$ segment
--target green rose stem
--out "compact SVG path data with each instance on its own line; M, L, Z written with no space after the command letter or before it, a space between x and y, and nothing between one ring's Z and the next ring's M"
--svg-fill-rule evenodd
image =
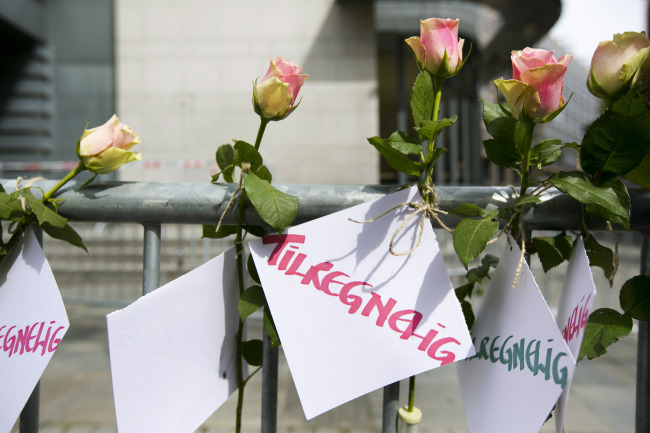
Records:
M425 173L424 182L424 186L433 187L433 175L435 162L433 158L433 153L435 145L435 140L430 140L428 144L426 160L428 160ZM434 87L434 103L431 120L436 121L438 120L444 78L439 78L432 76ZM409 379L409 394L408 411L413 412L414 408L415 386L415 376L411 376ZM432 198L428 192L424 195L423 199L426 204L432 204Z
M44 202L48 200L62 187L70 180L83 171L87 170L85 166L80 162L79 162L76 168L71 171L62 179L50 190L44 194L42 201Z
M240 433L245 385L247 381L243 379L243 339L244 321L240 316L238 327L236 341L237 376L238 386L238 395L236 411L236 423L235 432ZM239 207L237 231L235 241L236 255L239 285L239 293L241 298L244 291L244 249L242 244L244 236L244 232L243 228L246 202L246 190L242 188L239 198ZM260 115L261 120L255 143L255 150L259 149L266 127L270 120Z
M524 151L522 161L522 165L520 187L520 196L524 196L529 186L529 175L530 157L532 145L533 132L535 125L532 121L524 123L526 128L524 139Z

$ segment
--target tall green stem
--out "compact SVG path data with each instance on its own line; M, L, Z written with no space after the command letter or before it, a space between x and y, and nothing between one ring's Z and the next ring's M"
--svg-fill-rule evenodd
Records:
M432 186L434 181L432 179L435 162L433 159L433 153L435 145L435 140L431 140L428 144L428 148L426 160L427 162L424 181L425 185ZM432 76L434 88L434 103L431 120L436 121L438 120L442 90L442 85L445 79L433 78ZM430 198L427 194L424 199L426 203L430 203Z
M45 193L43 197L43 201L49 200L54 194L70 180L83 171L87 170L80 161L76 168L70 172L62 179L50 190L46 193Z
M240 316L238 327L236 341L237 374L238 390L238 395L236 411L236 421L235 432L240 433L243 408L244 390L246 382L243 376L243 365L244 361L243 354L243 340L244 322ZM240 298L244 291L244 251L243 244L244 232L243 228L247 195L245 189L242 189L239 198L239 206L238 221L235 244L237 259L237 265L239 285L239 292ZM255 145L255 149L259 150L263 135L269 119L260 116L261 121L256 138ZM244 172L241 176L245 176Z
M526 128L524 139L524 151L522 160L522 164L520 188L520 196L524 196L530 184L529 177L530 156L531 152L532 142L533 136L533 132L535 125L533 122L525 122Z

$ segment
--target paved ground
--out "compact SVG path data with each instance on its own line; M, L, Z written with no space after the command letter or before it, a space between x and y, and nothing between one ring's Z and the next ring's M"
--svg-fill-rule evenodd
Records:
M112 396L106 332L105 317L111 310L97 307L67 306L71 327L51 361L42 380L40 417L41 433L108 433L117 431ZM632 335L613 346L608 355L600 359L580 363L575 375L566 423L566 433L588 432L593 433L617 432L622 433L634 431L636 336ZM376 433L380 431L382 392L377 391L340 407L309 421L305 419L285 361L281 354L280 361L278 407L278 431L282 433ZM424 412L424 419L420 426L420 433L452 433L468 432L454 366L450 365L420 376L418 382L416 404ZM244 432L260 431L260 399L261 375L257 375L248 383L244 413ZM235 401L234 396L203 425L199 432L227 433L233 430ZM550 421L541 431L546 432L555 431ZM402 395L408 386L403 384Z

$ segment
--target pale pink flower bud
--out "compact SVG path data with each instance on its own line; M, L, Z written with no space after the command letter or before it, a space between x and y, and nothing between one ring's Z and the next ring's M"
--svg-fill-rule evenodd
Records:
M87 169L92 172L100 174L110 173L125 164L132 161L141 160L141 154L128 150L140 142L138 134L132 131L130 127L122 123L116 115L113 115L106 123L101 126L84 130L77 147L77 154Z
M260 83L254 86L253 97L254 108L257 114L266 118L274 120L280 120L288 116L297 106L295 103L298 94L308 75L301 74L302 68L281 57L277 57L275 60L271 60L269 69Z
M418 62L424 70L437 77L445 78L453 75L458 72L462 64L462 49L464 44L464 40L458 38L458 32L459 20L432 18L420 21L420 37L414 36L405 41L413 50Z

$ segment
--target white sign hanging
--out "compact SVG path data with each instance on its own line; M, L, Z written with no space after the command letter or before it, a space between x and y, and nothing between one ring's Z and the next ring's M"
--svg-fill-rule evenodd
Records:
M236 358L236 336L239 320L237 305L239 297L237 272L234 249L230 249L212 260L141 298L122 310L107 315L111 370L118 429L120 433L163 432L175 433L194 432L229 396L237 387ZM249 374L244 369L244 379Z
M415 209L401 203L420 202L418 189L412 188L288 229L283 235L274 235L250 242L250 247L306 417L310 419L341 404L393 382L473 355L473 348L462 311L454 292L434 233L427 219L421 227L419 214L408 220ZM411 251L421 237L421 244L411 253L397 256L389 253L389 244L397 230L393 249L398 253ZM363 221L375 218L372 222L356 223L349 220Z
M578 237L575 242L566 273L561 297L558 307L557 324L573 356L577 360L584 335L584 332L593 303L596 296L596 288L582 238ZM556 405L555 416L556 431L560 433L564 431L564 422L568 400L570 387L573 375L571 375Z
M69 323L63 302L54 277L44 254L32 230L28 229L21 239L0 263L0 384L0 431L7 432L11 429L69 327Z
M523 263L516 287L512 287L520 257L520 248L510 239L491 278L476 316L476 320L471 332L477 354L456 365L470 433L535 433L539 431L552 409L575 368L575 362L527 265Z

